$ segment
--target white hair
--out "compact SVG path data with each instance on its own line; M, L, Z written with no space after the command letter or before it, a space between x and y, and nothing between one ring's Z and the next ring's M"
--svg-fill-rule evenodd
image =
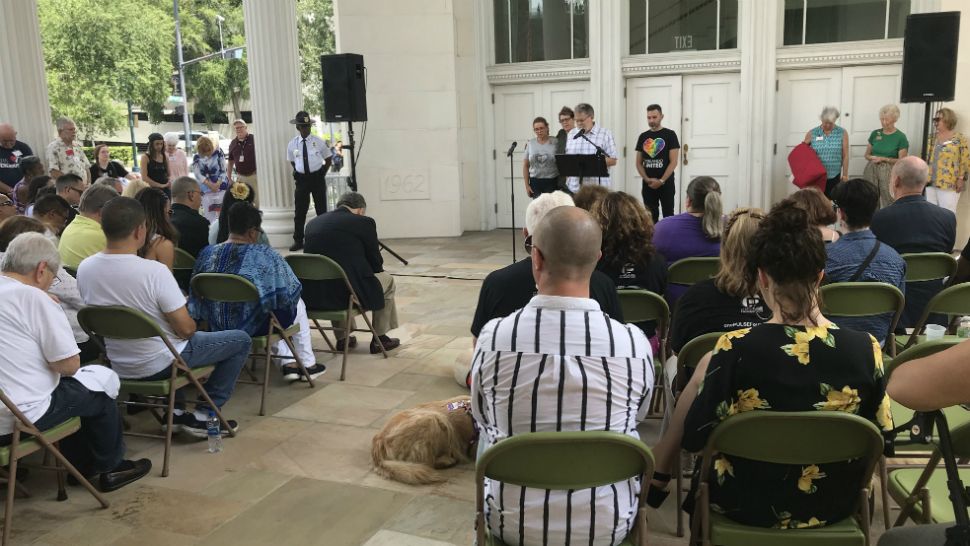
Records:
M76 125L72 119L65 117L61 117L56 120L56 128L58 132L62 131L69 125Z
M60 266L61 260L56 245L44 234L33 232L25 232L14 238L9 244L0 264L0 271L26 275L32 274L40 263L46 262L48 269L56 273Z
M178 133L174 132L166 132L163 137L165 144L170 145L177 145L180 139Z
M554 191L556 192L542 194L528 205L526 212L525 227L529 234L533 234L536 227L545 215L553 209L562 206L574 206L573 198L561 191Z
M893 120L894 122L899 120L900 114L900 109L894 104L887 104L880 108L879 113L879 118L888 118Z
M821 121L834 123L840 116L840 112L836 107L832 106L825 106L822 111L820 115L820 119Z

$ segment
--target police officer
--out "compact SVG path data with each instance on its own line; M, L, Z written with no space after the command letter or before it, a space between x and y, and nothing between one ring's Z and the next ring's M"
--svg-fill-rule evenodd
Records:
M327 202L326 183L325 176L332 163L332 152L322 139L310 133L312 121L308 113L301 110L290 123L295 125L299 135L289 142L287 149L287 157L294 169L295 191L294 242L290 248L291 252L303 249L304 243L304 229L311 193L313 198L316 215L320 215L326 212Z

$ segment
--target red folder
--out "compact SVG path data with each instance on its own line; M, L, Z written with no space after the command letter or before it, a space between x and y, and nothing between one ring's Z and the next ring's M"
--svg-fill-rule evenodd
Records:
M825 169L815 151L807 144L803 142L796 145L787 158L794 178L793 182L798 188L814 187L824 192L827 178Z

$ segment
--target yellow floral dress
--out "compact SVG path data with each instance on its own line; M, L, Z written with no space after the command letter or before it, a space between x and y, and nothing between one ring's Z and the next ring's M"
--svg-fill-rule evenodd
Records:
M752 328L728 332L717 343L700 391L686 418L683 448L695 453L702 450L711 432L724 420L747 411L842 411L864 416L886 431L892 428L880 346L870 334L849 330L840 330L835 325L815 327L762 324ZM744 524L788 529L818 527L849 517L859 489L863 469L860 461L830 464L778 465L718 454L712 468L710 496L712 509Z

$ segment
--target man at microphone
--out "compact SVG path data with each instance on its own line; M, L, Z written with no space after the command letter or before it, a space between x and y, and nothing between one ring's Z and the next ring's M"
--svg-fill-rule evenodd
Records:
M610 131L595 123L593 107L586 103L580 103L575 108L575 116L576 128L569 132L565 151L566 155L579 155L600 154L604 155L607 167L611 167L617 164L617 155L614 137ZM571 176L566 179L567 188L574 193L579 190L580 185L601 185L609 188L611 184L609 176L601 177L584 177L580 182L580 178Z

